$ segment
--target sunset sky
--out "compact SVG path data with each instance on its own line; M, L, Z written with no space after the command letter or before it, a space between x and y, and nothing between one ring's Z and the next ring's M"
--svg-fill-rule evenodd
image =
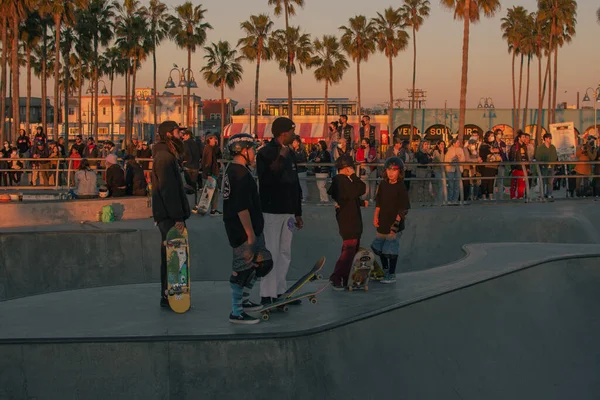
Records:
M437 0L432 0L431 14L417 35L418 68L417 75L417 87L428 91L428 107L443 107L446 99L449 107L457 107L459 100L462 36L462 23L453 19L453 13L442 7ZM511 59L500 30L501 19L510 7L520 5L532 12L536 6L536 0L502 1L502 8L494 19L483 19L471 28L469 78L467 107L476 107L480 97L491 97L498 109L512 107L511 72ZM559 83L557 100L575 104L577 90L583 96L586 88L600 84L600 54L597 50L600 28L596 21L596 10L600 4L587 0L578 2L577 33L572 43L559 51ZM352 1L342 0L305 0L306 5L291 20L292 25L299 25L314 37L329 34L340 36L339 26L345 25L350 17L360 14L372 17L391 5L398 7L403 3L386 0ZM265 0L202 0L203 7L207 9L206 17L215 29L208 31L208 41L227 40L235 44L241 35L239 24L253 14L272 13ZM388 97L388 65L384 55L376 54L362 68L362 106L372 106L384 103ZM276 97L287 97L286 78L273 62L267 62L262 68L259 98ZM186 51L177 48L173 42L166 41L158 48L158 88L162 92L173 62L182 66L187 62ZM394 94L395 98L406 97L406 89L410 87L412 68L412 43L394 62L395 73ZM226 95L238 101L240 107L247 107L253 96L255 65L244 62L244 80L234 91L226 91ZM324 85L317 83L311 70L294 77L294 97L324 97ZM330 97L356 97L356 66L352 63L342 82L330 89ZM198 51L192 58L192 65L199 87L195 92L204 98L218 98L221 94L203 83L199 71L203 64L204 51ZM138 87L150 87L152 83L152 60L148 58L138 76ZM537 99L537 59L532 66L531 98ZM184 0L164 0L172 12ZM123 78L115 82L115 93L124 93ZM273 17L277 28L284 27L284 19Z

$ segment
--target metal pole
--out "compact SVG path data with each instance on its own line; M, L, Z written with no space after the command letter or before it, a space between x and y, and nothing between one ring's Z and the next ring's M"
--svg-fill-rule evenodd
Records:
M597 137L597 132L598 134L597 127L597 100L599 92L597 88L595 92L594 90L594 115L595 119L594 123L595 129L594 136Z
M181 111L180 116L181 114L181 121L180 123L183 127L184 123L184 89L182 85L181 90Z

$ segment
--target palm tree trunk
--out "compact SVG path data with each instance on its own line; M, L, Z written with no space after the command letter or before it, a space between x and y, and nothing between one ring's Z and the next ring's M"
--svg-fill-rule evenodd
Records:
M82 68L81 61L80 62L78 73L78 78L79 82L78 87L78 133L79 135L83 135L83 126L82 115L83 111L82 106L82 101L83 79L83 72Z
M53 136L54 140L58 140L58 120L59 114L58 112L60 100L59 89L59 82L60 78L59 74L60 66L60 42L61 20L61 15L57 13L54 17L55 27L55 54L54 77L54 106L53 131Z
M191 79L191 51L192 50L188 49L188 69L187 80L188 84L187 91L187 125L188 127L192 126L192 118L191 94L191 87L190 89L189 83Z
M134 57L133 64L133 68L131 80L132 82L131 94L130 111L130 122L131 132L133 135L133 128L135 108L135 89L136 85L137 65L137 57ZM139 132L138 134L138 139L139 137Z
M357 64L357 115L361 115L361 83L360 74L360 58L357 58L356 62Z
M260 67L262 52L262 46L259 46L257 53L257 57L256 74L255 80L254 113L254 126L253 131L257 138L258 136L258 117L259 103L258 105L259 89Z
M391 53L388 57L389 67L389 96L388 119L388 138L392 131L393 109L393 59ZM365 136L368 134L365 132Z
M538 109L536 123L535 141L537 146L541 141L541 137L542 113L544 93L542 89L542 57L541 53L538 57ZM542 51L540 48L540 52Z
M129 114L130 100L130 71L131 73L130 65L130 61L128 58L127 63L127 67L125 73L125 108L124 112L125 118L125 130L124 143L126 147L129 144L130 138Z
M65 58L65 68L64 99L64 134L68 144L69 136L69 98L70 76L70 64L69 59L70 57L68 53Z
M114 112L113 95L114 73L111 72L110 77L110 102L111 124L111 140L114 144ZM155 88L156 86L156 68L155 70ZM156 129L156 112L155 114L155 131ZM156 108L156 104L155 102L155 106Z
M515 67L516 51L513 50L512 55L512 94L513 98L512 121L512 125L513 129L515 129L517 125L516 118L515 120L516 114L517 103L516 98L516 88L515 71Z
M94 105L95 110L94 117L94 126L93 126L95 142L98 142L99 115L99 76L98 66L99 62L98 57L98 40L97 35L94 39L94 90L95 94Z
M30 129L30 116L31 94L31 81L32 75L31 77L32 72L31 63L31 47L27 46L26 53L26 69L27 67L26 88L27 91L26 96L26 104L25 127L27 133Z
M19 21L17 15L15 14L12 19L12 29L13 33L12 44L12 86L13 84L12 93L12 111L13 125L12 140L16 140L18 136L18 131L20 128L20 108L19 99L20 95L19 90L19 60L18 56L19 40Z
M6 111L7 85L7 68L8 64L6 51L2 51L1 60L1 64L2 70L0 80L1 91L0 108L0 141L4 142L8 136L8 135L5 129ZM8 42L8 20L6 15L2 15L0 20L2 32L2 48L6 50Z
M48 96L47 91L47 52L47 25L44 21L42 28L42 45L41 76L41 89L42 97L41 101L42 111L42 126L43 132L47 134L47 100ZM81 113L81 108L80 110L80 115ZM80 116L80 121L81 119L81 114Z
M548 114L547 120L547 124L553 123L551 122L552 110L552 87L550 81L552 78L552 68L551 64L552 56L552 52L549 52L548 57L548 68L545 79L544 83L544 87L549 89L548 90L547 116Z
M463 15L464 23L463 45L462 56L462 67L461 82L460 99L459 126L458 138L461 143L463 142L465 121L467 88L469 47L470 25L470 1L466 1L464 9L464 17Z
M412 91L412 96L413 94L412 101L410 103L411 118L409 140L411 144L413 139L414 125L414 120L415 108L414 95L416 87L416 66L417 62L416 57L417 53L416 34L416 30L413 24L413 68ZM389 132L390 136L393 132ZM390 108L393 106L390 104Z
M156 41L153 47L153 87L154 91L153 98L153 121L154 129L153 131L155 136L157 133L157 78L157 74L156 51ZM111 82L111 127L112 125L112 80Z
M292 85L292 76L291 72L292 60L292 55L290 49L290 44L288 32L289 28L289 13L288 0L284 0L285 22L286 31L287 51L288 61L286 70L288 85L288 117L293 120Z
M516 123L514 127L513 128L514 130L518 130L520 125L520 114L521 106L522 90L523 70L524 56L522 53L521 55L520 69L519 78L519 85L518 98L516 112Z
M531 56L529 53L528 58L527 69L526 90L526 94L525 105L524 109L522 129L525 130L526 126L527 126L529 110L528 107L529 102L530 84L530 72Z
M219 143L220 141L220 148L221 152L223 152L224 144L224 135L225 113L225 101L224 88L225 82L221 81L220 87L221 93L221 123L220 138Z
M556 123L556 118L557 96L557 89L558 67L558 48L559 46L557 45L554 51L554 66L553 89L552 112L552 123Z
M325 79L325 93L324 102L325 110L324 117L323 135L324 139L329 137L331 139L331 135L328 132L328 111L327 113L328 107L328 93L329 83L328 79ZM331 144L331 140L328 140L327 142L329 147Z

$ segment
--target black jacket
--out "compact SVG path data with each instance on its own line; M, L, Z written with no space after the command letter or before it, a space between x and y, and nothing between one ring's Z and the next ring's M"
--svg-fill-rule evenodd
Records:
M360 207L365 205L365 201L360 198L366 191L366 184L355 174L349 176L338 174L333 179L328 192L339 206L336 210L336 217L338 224L340 234L343 240L358 239L362 236L363 227Z
M146 189L147 185L143 169L142 168L139 163L130 161L127 164L125 179L127 189L126 190L127 195L140 196L145 196L147 193Z
M206 180L210 176L218 178L220 173L219 169L218 156L219 156L217 148L207 145L203 148L202 159L202 177Z
M201 154L199 149L194 139L190 138L184 142L185 149L184 156L184 167L189 169L196 170L200 170L200 164Z
M276 214L292 214L296 216L302 216L301 200L302 198L302 192L298 176L296 162L295 154L293 150L289 150L286 157L279 155L282 147L275 139L273 139L259 150L257 156L257 173L259 181L259 191L261 202L261 206L263 213Z
M152 188L152 204L153 218L157 223L167 219L171 219L177 222L183 221L189 218L190 214L190 208L188 200L183 188L183 183L177 158L169 152L167 144L163 142L159 142L153 148Z
M106 180L107 186L109 190L110 196L115 197L121 197L125 196L126 192L126 185L125 181L124 172L119 165L113 164L106 171Z

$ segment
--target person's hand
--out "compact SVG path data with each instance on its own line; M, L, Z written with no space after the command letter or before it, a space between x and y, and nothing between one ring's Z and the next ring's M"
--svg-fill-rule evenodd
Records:
M295 225L298 230L301 230L303 228L304 224L303 220L301 216L296 216L295 221Z
M339 204L336 202L335 201L334 206L337 210L338 209L340 208Z
M185 229L185 225L183 221L180 221L175 223L175 227L179 232L179 233L183 234L183 230Z
M252 231L250 235L249 234L248 239L247 241L250 246L254 245L256 241L256 237L253 231Z
M376 217L375 216L373 223L374 227L379 228L379 219Z
M317 157L313 160L318 163L319 161L320 163L320 159L321 158Z

